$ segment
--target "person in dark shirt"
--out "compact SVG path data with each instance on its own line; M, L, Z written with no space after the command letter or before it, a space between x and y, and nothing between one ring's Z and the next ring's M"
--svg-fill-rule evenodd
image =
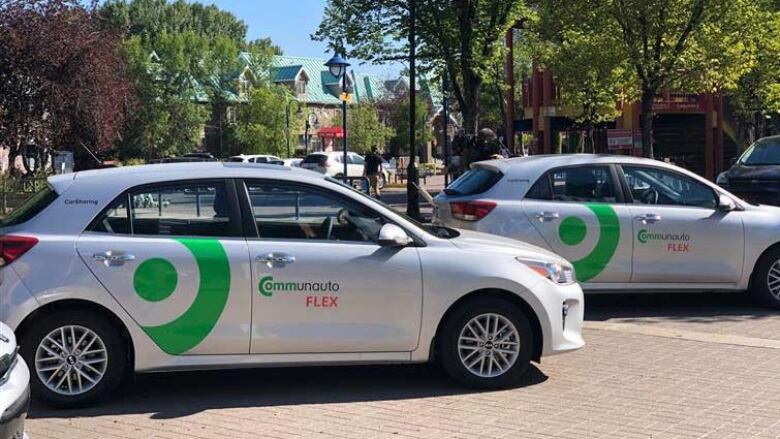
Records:
M370 153L366 155L364 163L364 170L363 174L369 181L369 194L379 199L381 194L380 193L379 183L382 172L382 158L378 153L376 147L373 147Z

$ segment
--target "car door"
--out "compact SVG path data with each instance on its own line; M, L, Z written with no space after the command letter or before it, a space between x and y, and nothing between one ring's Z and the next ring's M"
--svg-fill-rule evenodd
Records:
M549 249L573 263L578 281L596 283L612 283L629 282L631 275L632 237L632 227L629 207L624 204L615 168L610 165L587 165L558 168L545 173L531 188L521 203L524 213L544 239Z
M348 177L360 177L363 175L364 167L364 158L357 154L353 153L349 153L348 157L349 161L348 166Z
M246 240L243 236L234 182L222 180L195 181L149 185L130 190L119 197L95 221L79 239L77 245L80 256L99 281L155 343L165 352L173 355L190 354L247 354L249 350L249 330L251 303L250 270Z
M255 180L246 182L248 217L257 225L258 237L248 239L255 290L253 296L251 353L401 352L414 350L418 342L422 304L422 281L419 255L415 247L394 248L379 246L376 241L378 233L385 220L372 210L355 201L324 188L282 181Z
M719 199L717 193L707 185L681 173L653 166L622 165L622 171L633 202L631 208L634 224L633 282L666 283L738 283L742 273L744 250L744 230L740 211L729 212L718 209Z

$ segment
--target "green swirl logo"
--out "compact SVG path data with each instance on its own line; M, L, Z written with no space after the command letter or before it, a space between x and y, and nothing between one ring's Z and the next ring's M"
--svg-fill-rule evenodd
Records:
M601 274L613 257L617 249L620 237L620 224L617 214L611 206L603 204L585 203L586 207L595 214L599 224L599 238L593 250L588 255L577 261L573 261L577 279L582 282L588 281ZM570 246L577 246L583 242L587 234L587 224L580 218L571 216L564 219L559 225L559 237L564 244Z
M190 308L177 318L170 322L159 326L144 326L143 329L162 350L171 355L179 355L188 351L203 341L213 329L225 308L229 294L231 279L229 260L222 244L216 240L175 239L191 252L198 266L199 272L199 286L196 297ZM145 301L158 302L167 299L176 289L178 282L178 273L171 262L162 258L154 258L143 261L136 269L133 280L136 293Z
M638 241L643 244L647 243L647 230L643 229L639 231L637 237Z

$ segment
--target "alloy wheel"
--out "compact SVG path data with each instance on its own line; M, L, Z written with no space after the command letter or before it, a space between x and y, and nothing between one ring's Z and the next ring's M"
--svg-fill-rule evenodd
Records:
M35 369L40 382L48 389L58 394L68 396L75 396L83 394L93 389L103 378L106 372L108 364L108 352L102 339L93 331L82 326L74 325L66 325L53 330L41 340L36 350L35 359Z
M461 362L470 373L483 378L492 378L502 375L514 365L520 351L520 337L515 325L507 318L502 315L494 313L486 313L477 316L468 321L461 331L458 341L458 351Z
M780 300L780 260L776 260L771 266L768 272L767 277L767 286L769 291L775 299Z

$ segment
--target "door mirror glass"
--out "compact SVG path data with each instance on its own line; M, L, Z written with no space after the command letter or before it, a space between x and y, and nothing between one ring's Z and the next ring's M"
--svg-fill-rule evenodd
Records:
M396 247L403 247L412 243L412 240L402 228L394 224L385 224L380 230L378 239L378 243L383 246Z
M719 198L718 209L722 211L726 211L727 212L736 210L737 206L733 199L725 195L721 194Z

